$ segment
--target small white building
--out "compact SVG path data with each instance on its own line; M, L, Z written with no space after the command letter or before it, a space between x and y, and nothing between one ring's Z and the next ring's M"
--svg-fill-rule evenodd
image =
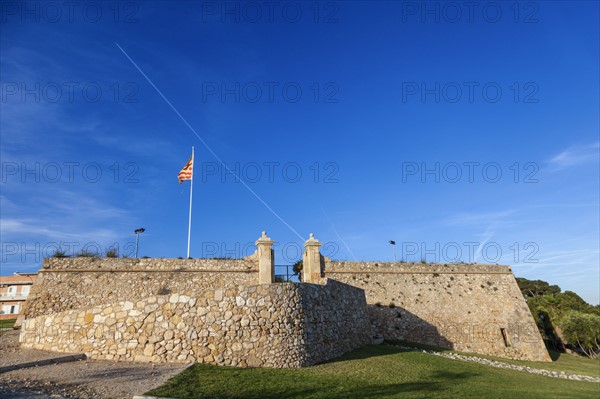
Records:
M0 320L11 319L17 319L24 303L28 296L32 285L37 277L37 273L22 273L16 272L10 276L0 276Z

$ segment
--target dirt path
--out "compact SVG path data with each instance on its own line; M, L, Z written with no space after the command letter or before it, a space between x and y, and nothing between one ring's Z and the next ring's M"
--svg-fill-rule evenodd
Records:
M34 398L39 399L49 397L60 399L83 398L130 399L162 384L167 380L184 369L187 365L177 364L162 364L158 365L123 362L115 362L95 360L82 360L80 361L16 370L0 374L0 397L10 399ZM65 355L50 352L31 350L21 350L18 345L18 331L12 331L4 334L0 337L0 365L15 364Z

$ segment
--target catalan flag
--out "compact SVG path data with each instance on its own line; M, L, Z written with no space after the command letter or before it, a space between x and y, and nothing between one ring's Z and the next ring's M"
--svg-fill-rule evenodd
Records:
M193 171L193 159L194 157L193 152L191 156L189 159L178 175L178 179L180 184L185 180L190 180L192 179Z
M189 211L188 230L187 253L187 258L190 258L191 227L192 217L192 208L193 178L194 150L194 147L192 145L192 152L191 156L187 162L178 175L178 179L180 184L185 180L190 180L190 202Z

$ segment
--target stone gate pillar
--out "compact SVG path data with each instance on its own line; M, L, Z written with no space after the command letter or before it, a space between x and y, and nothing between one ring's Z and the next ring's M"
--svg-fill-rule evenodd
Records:
M319 249L322 243L315 239L312 232L310 233L310 237L304 244L305 250L303 254L303 270L302 268L303 277L302 281L306 283L318 283L321 277L321 257Z
M270 284L274 282L274 254L272 247L274 241L267 237L265 231L263 231L261 236L255 243L258 248L257 251L259 267L259 284Z

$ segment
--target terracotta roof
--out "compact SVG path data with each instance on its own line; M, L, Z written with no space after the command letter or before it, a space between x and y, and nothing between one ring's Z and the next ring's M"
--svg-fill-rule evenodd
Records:
M16 275L4 276L0 276L0 285L20 285L33 284L38 274L26 274L22 275L14 274Z

